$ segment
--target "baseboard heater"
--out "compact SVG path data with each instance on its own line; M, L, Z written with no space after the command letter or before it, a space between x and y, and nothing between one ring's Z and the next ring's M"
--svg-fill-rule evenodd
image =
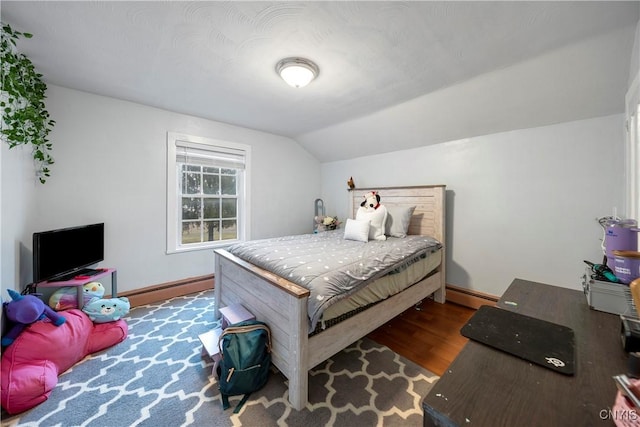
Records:
M177 297L213 289L214 285L214 274L194 277L133 290L131 291L119 293L118 296L123 296L128 297L131 307L135 307L167 300L171 298Z
M472 308L477 309L483 305L495 305L499 299L499 297L492 295L459 287L446 284L446 301Z

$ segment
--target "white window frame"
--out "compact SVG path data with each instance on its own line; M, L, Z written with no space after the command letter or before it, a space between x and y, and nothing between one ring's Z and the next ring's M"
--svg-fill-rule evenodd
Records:
M170 254L196 250L211 249L227 246L236 242L250 239L250 218L251 146L233 142L175 132L167 132L167 228L166 253ZM176 166L177 143L181 142L192 143L204 147L231 149L244 151L245 157L245 169L239 180L239 189L237 215L238 239L182 245L180 241L181 231L181 204L179 190L181 175Z

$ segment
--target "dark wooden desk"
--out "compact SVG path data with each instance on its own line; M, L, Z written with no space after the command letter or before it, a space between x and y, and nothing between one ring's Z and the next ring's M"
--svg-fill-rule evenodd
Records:
M516 279L510 286L498 303L498 307L567 326L574 330L576 342L576 375L566 376L470 340L442 377L438 381L423 402L424 426L572 426L613 425L606 413L614 403L616 388L611 376L627 372L627 354L623 351L620 336L620 317L590 309L583 292Z

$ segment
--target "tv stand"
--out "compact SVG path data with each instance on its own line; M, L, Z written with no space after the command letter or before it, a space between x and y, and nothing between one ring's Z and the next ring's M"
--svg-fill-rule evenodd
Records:
M117 270L113 268L100 268L93 270L97 272L97 273L93 275L82 274L79 271L74 277L69 280L64 280L56 279L53 281L44 281L35 284L35 291L38 287L47 288L76 287L77 293L78 308L82 310L84 303L83 286L87 283L95 281L110 274L111 276L111 297L113 298L117 296Z
M49 280L49 282L66 282L72 280L81 279L82 276L86 276L89 278L97 275L103 272L103 269L97 269L83 268Z

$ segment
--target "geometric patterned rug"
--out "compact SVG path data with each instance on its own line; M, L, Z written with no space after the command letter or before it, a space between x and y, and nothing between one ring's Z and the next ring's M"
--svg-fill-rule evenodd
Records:
M266 386L253 394L237 415L230 409L223 411L216 379L211 374L213 363L207 356L201 356L201 345L198 335L220 325L213 318L213 291L206 291L158 303L133 308L125 319L129 327L129 336L125 341L104 351L89 356L61 375L49 399L33 409L11 417L3 412L1 426L76 426L99 427L151 426L155 427L204 426L420 426L423 421L421 402L439 377L367 338L358 341L311 370L309 380L309 403L302 411L296 411L289 405L286 378L274 369ZM240 400L239 396L229 398L232 408Z

